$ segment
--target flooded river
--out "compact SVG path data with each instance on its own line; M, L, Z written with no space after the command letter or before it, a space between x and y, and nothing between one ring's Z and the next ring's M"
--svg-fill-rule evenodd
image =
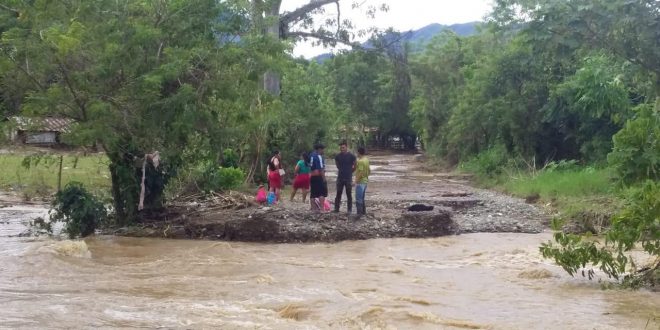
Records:
M44 210L25 208L3 208L0 214L0 328L204 328L313 329L317 328L384 329L658 329L660 322L660 293L602 290L597 282L571 277L538 255L539 243L550 238L550 234L471 234L430 239L384 239L326 244L286 244L282 245L102 237L77 241L12 237L25 229L25 219L40 215Z

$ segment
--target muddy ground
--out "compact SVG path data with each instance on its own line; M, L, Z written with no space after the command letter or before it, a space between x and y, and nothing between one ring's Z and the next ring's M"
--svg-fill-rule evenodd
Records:
M288 190L283 195L287 198L276 206L268 207L253 205L240 209L220 210L216 208L206 210L207 205L197 202L179 203L165 219L151 221L143 226L117 229L105 232L117 235L177 238L275 242L304 242L319 241L330 242L346 240L393 237L429 237L478 232L500 232L539 233L547 226L547 217L535 206L527 204L522 200L494 192L475 188L469 184L469 177L445 172L430 172L423 169L423 164L413 155L385 155L371 155L372 172L367 192L367 216L359 217L347 214L345 196L339 213L316 214L309 211L309 204L302 202L299 194L294 202L288 201ZM334 164L330 161L328 177L330 200L334 203ZM435 207L432 211L420 212L411 212L406 209L413 204L422 204Z

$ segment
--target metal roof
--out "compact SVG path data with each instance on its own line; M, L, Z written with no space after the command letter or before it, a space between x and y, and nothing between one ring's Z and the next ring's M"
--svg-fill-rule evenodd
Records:
M18 130L31 131L48 131L68 133L75 122L75 120L67 118L49 117L31 117L16 116L7 118L14 123L15 123Z

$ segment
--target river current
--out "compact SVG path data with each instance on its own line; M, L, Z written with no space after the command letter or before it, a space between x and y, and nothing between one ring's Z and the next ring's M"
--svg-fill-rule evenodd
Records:
M47 238L23 238L15 236L24 231L27 220L45 213L40 208L14 207L0 210L0 328L107 328L342 329L658 329L660 325L660 294L646 291L603 290L598 282L579 277L573 278L539 255L538 244L551 238L550 234L470 234L429 239L382 239L324 244L261 244L109 237L104 236L72 241Z

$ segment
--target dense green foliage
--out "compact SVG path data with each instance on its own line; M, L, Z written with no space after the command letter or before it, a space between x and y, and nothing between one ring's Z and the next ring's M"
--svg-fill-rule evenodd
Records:
M240 168L226 167L209 167L199 179L198 186L206 192L217 191L225 191L238 188L243 182L245 178L245 174Z
M319 86L285 85L292 93L278 99L260 90L261 74L273 66L288 74L303 76L308 74L284 55L285 44L251 31L242 2L191 1L96 1L38 2L12 1L6 5L20 14L2 26L0 67L4 115L49 116L73 118L79 123L64 138L68 144L101 147L108 155L115 214L120 221L133 221L139 218L137 207L142 163L147 154L159 151L161 160L159 166L148 161L146 210L161 207L164 189L171 177L197 163L214 163L247 166L249 177L262 173L263 159L273 146L288 144L290 137L306 138L301 134L290 134L304 127L314 127L308 121L324 120L322 116L309 112L309 108L321 108L317 97L307 106L300 103L310 95L293 92L299 87L315 94ZM304 145L295 145L300 150L308 150L313 142L310 136ZM288 127L292 118L305 120L297 127ZM2 17L13 16L13 11L0 11ZM224 152L229 148L235 150L231 155ZM239 35L240 42L230 42ZM291 102L292 110L283 102Z
M627 183L631 183L648 178L656 181L660 181L660 110L657 105L654 111L651 104L643 104L636 108L635 118L627 122L623 128L613 136L614 144L614 148L608 157L608 161L615 167L620 178Z
M458 128L464 140L473 132L481 132L478 142L467 146L451 145L451 131L445 149L440 149L440 154L457 155L456 160L472 159L467 163L497 175L503 171L501 166L510 168L511 159L520 159L531 170L552 160L574 159L582 163L610 164L616 180L624 186L638 187L640 183L649 180L642 188L632 188L633 193L628 192L628 203L612 220L612 226L606 230L604 244L577 235L560 232L555 234L556 245L546 244L541 248L544 256L552 258L572 275L592 264L614 278L624 277L626 283L654 285L658 276L658 250L653 248L660 240L657 205L660 194L657 187L659 150L660 72L658 65L660 26L660 3L653 1L497 1L490 30L504 53L504 59L514 58L526 68L512 71L515 83L504 90L502 101L494 105L492 96L471 104L481 116L492 113L486 123L490 124L494 119L499 125L485 126L478 120ZM560 197L572 194L566 187L576 187L575 181L590 176L567 172L556 176L546 170L527 180L527 186L536 181L546 190L568 178L572 180L555 189ZM479 82L479 74L467 75L472 66L464 70L465 91L482 93L489 88L489 80ZM630 253L639 244L656 260L643 270L633 264ZM625 190L606 192L598 182L581 182L596 190L585 193L592 196L626 194ZM499 78L498 86L506 85L506 62L498 62L493 69L500 74L489 79ZM493 147L504 145L506 156L497 157L492 153ZM473 107L462 111L459 102L452 114L474 111ZM525 126L512 126L510 122L522 119ZM605 197L601 208L608 208L611 197ZM487 58L474 64L481 65L491 60ZM512 103L511 94L518 98L518 104ZM525 61L525 52L535 59ZM590 279L594 273L589 269L587 273Z
M626 193L610 183L619 182L618 187L637 186L646 180L659 181L660 103L660 2L647 0L578 0L564 1L542 0L497 0L492 15L479 34L465 38L448 32L435 37L423 52L412 58L413 86L411 117L429 152L481 177L509 192L560 207L564 213L578 214L593 208L610 209L613 200ZM646 201L658 192L653 184L645 186L645 195L634 194L628 206L618 215L607 233L608 241L604 247L593 241L582 241L578 235L558 233L556 239L560 247L543 251L573 274L591 262L612 276L622 275L630 261L623 256L638 242L660 242L658 218ZM577 207L569 199L579 200L583 207ZM620 247L614 256L608 246ZM646 249L651 255L658 256L658 250ZM571 163L575 168L561 169Z
M10 74L26 84L20 109L7 109L10 113L18 110L25 115L43 115L72 118L79 123L66 138L69 142L80 145L100 145L109 157L115 211L121 221L136 218L140 177L139 164L146 153L159 150L165 161L149 175L162 183L153 185L147 207L162 205L159 189L182 163L180 151L188 145L191 130L202 130L214 116L207 103L219 86L213 75L222 75L226 70L226 66L219 66L214 23L220 13L214 1L122 2L97 0L62 2L15 2L14 6L21 14L16 24L2 33L3 60Z
M413 102L413 116L429 150L454 162L466 160L479 153L494 147L501 148L509 156L535 159L538 164L556 159L582 159L586 161L604 161L612 145L612 135L618 131L629 116L630 103L628 91L636 86L624 86L625 69L621 63L603 55L589 55L578 65L572 64L572 56L557 53L558 59L525 34L518 34L503 42L496 32L486 32L475 37L461 38L446 34L436 39L414 64L419 75L416 81L418 93Z
M107 212L103 204L85 189L81 183L75 182L71 182L61 191L56 194L50 211L51 221L65 223L64 229L70 238L83 237L93 234L98 225L104 222L107 217Z
M657 44L658 36L658 3L649 1L571 1L564 3L553 1L498 1L491 20L478 35L463 39L449 32L436 37L412 62L415 88L411 114L428 150L454 163L465 161L482 152L503 148L507 158L516 157L541 165L552 160L575 159L585 162L604 162L612 149L612 138L627 122L639 119L632 107L650 108L658 95ZM620 139L621 149L649 149L644 145L622 145L634 141ZM639 165L641 171L647 171L652 157L641 156L647 162ZM640 13L642 22L638 23L633 13ZM600 27L592 31L584 22ZM529 20L516 19L524 13Z

